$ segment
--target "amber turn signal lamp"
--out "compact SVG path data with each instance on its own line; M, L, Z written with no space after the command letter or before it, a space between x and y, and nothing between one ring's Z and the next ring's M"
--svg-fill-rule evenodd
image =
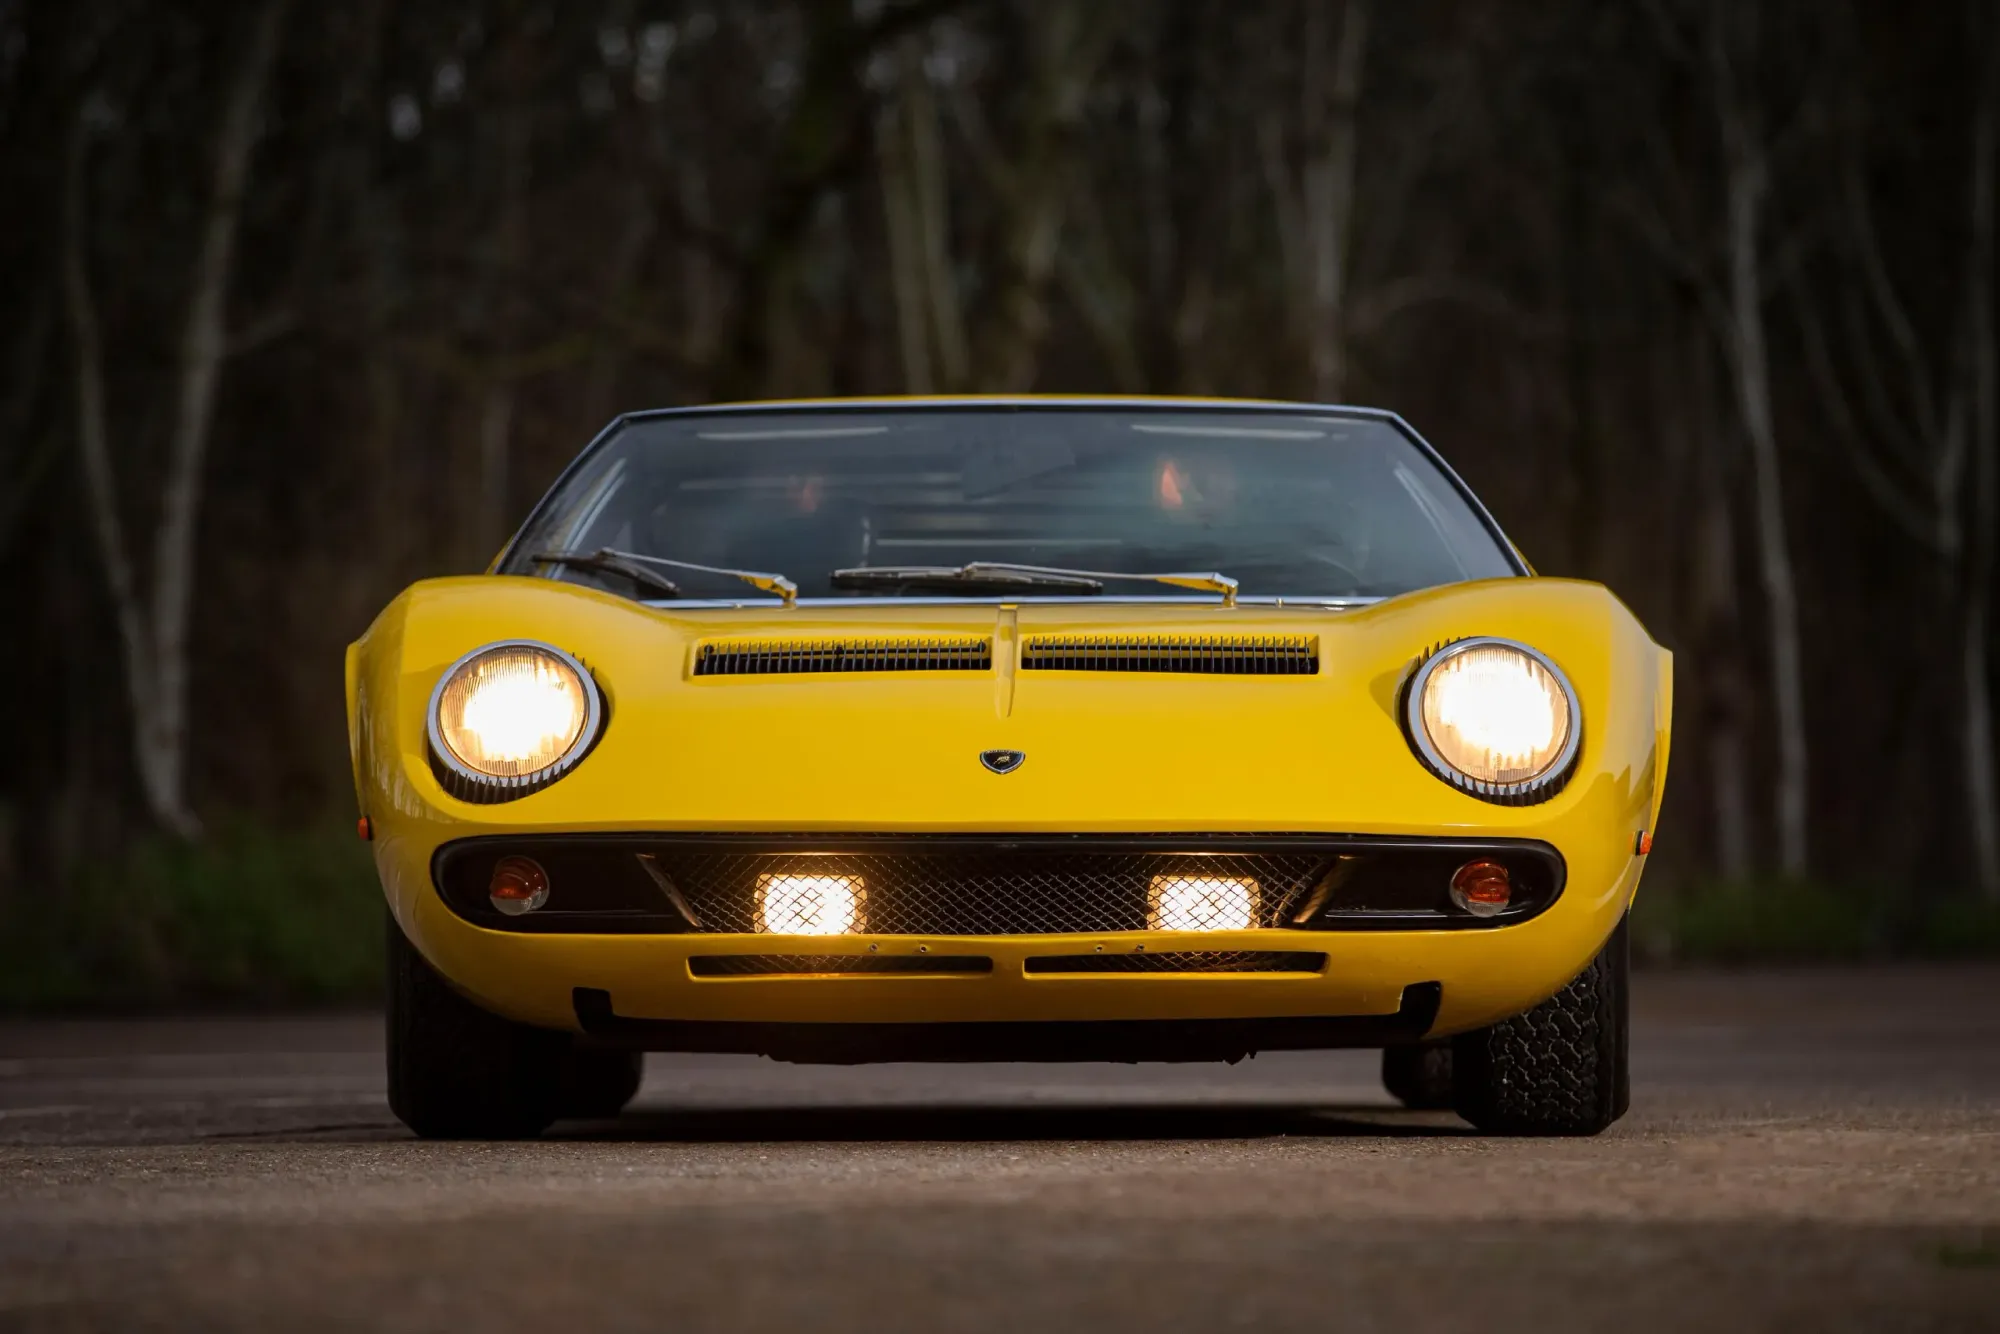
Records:
M358 836L363 842L372 841L373 833L372 822L369 817L363 816L358 819L357 828Z
M1649 855L1653 846L1653 838L1650 832L1642 829L1638 833L1635 843L1635 854L1641 856Z
M534 911L545 904L549 895L549 880L546 872L538 863L526 857L510 855L500 858L495 865L489 887L489 899L495 909L505 915L518 916Z
M1458 907L1476 917L1491 917L1505 910L1511 901L1511 877L1506 867L1492 860L1475 860L1461 866L1453 875L1450 888L1452 900Z

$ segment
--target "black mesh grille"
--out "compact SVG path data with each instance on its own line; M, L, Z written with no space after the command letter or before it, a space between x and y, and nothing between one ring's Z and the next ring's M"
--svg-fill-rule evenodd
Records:
M1032 974L1179 973L1317 973L1324 968L1327 957L1324 953L1281 951L1160 951L1150 952L1029 957L1024 970Z
M1285 833L1002 835L782 832L752 833L630 833L502 836L461 840L441 847L432 867L438 890L456 914L489 930L587 933L774 932L785 934L999 935L1259 928L1347 931L1503 928L1541 913L1561 895L1567 870L1557 850L1534 840L1428 839ZM543 866L551 882L550 902L540 911L509 917L494 910L487 894L498 863L505 856L528 856ZM1452 904L1448 889L1455 870L1471 859L1498 860L1511 874L1514 901L1498 916L1477 918Z
M985 638L922 636L905 638L853 640L753 640L708 642L699 646L692 673L697 676L824 673L831 672L904 672L954 670L987 671L992 666L991 643Z
M841 955L759 955L695 955L688 960L689 971L697 977L852 974L859 975L904 974L991 973L992 959L982 956L845 954Z
M686 844L662 845L655 854L707 932L839 933L847 931L898 935L994 935L1189 929L1240 929L1284 925L1335 861L1335 851L1196 854L1121 850L927 847L915 840L880 850L822 852L707 849Z
M1239 635L1031 636L1024 640L1021 669L1147 673L1314 675L1318 669L1318 639L1311 635Z

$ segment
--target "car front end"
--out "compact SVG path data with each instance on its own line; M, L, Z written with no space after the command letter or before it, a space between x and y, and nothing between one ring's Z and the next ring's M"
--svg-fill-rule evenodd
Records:
M964 564L930 565L891 594L647 596L634 576L560 577L544 512L494 575L421 582L392 604L348 657L357 789L397 930L425 966L485 1014L597 1048L755 1052L800 1061L1007 1059L1233 1060L1260 1050L1411 1044L1480 1031L1541 1006L1592 965L1625 917L1644 865L1664 780L1671 701L1668 657L1601 586L1528 576L1495 530L1490 568L1405 591L1070 590L1036 582L958 589ZM958 534L962 508L841 513L838 528L864 525L876 557L896 532ZM839 483L802 509L814 477L733 459L729 473L813 518ZM1230 436L1254 409L1184 415L1162 407L1137 422ZM1149 502L1185 511L1218 474L1199 456ZM998 479L1056 473L1038 433L988 467ZM897 409L872 405L848 415L815 407L797 430L897 421ZM801 417L720 417L732 435L766 436ZM1142 460L1144 479L1171 477L1183 436ZM910 470L912 493L946 485L935 464ZM586 493L580 511L602 528L608 506ZM1068 561L1011 567L1083 577ZM1348 420L1290 408L1281 422Z

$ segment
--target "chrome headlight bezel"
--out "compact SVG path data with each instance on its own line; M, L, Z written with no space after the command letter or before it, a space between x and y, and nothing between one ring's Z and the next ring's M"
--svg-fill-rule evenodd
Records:
M437 678L426 707L426 735L433 773L447 793L463 801L485 804L514 800L545 788L571 772L597 742L603 728L605 708L602 692L592 673L573 655L547 642L529 639L508 639L483 644L458 658ZM440 710L445 689L467 666L488 655L507 650L528 650L548 655L574 673L582 688L585 711L584 723L570 746L553 762L529 773L514 775L491 775L464 764L445 742L440 725Z
M1546 654L1520 641L1494 636L1481 636L1452 641L1428 653L1408 682L1403 698L1402 721L1407 740L1420 762L1438 778L1461 792L1495 804L1514 806L1534 805L1551 799L1565 787L1577 765L1583 734L1583 719L1577 694L1568 677ZM1445 758L1430 738L1423 717L1424 694L1437 670L1460 654L1483 648L1504 648L1523 655L1544 670L1560 689L1567 708L1569 724L1565 741L1548 767L1534 777L1510 783L1491 782L1465 773Z

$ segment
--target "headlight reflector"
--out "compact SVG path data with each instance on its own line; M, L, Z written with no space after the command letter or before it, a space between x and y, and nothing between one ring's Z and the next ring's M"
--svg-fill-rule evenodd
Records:
M1421 666L1411 688L1407 724L1418 753L1439 776L1473 795L1508 804L1523 804L1551 797L1566 777L1578 751L1580 720L1574 690L1552 663L1535 651L1512 641L1488 638L1462 641L1440 650Z
M595 737L603 710L595 683L573 657L547 645L523 641L490 645L464 657L444 674L433 696L429 724L433 753L448 790L465 799L493 801L520 796L553 782L577 762Z

